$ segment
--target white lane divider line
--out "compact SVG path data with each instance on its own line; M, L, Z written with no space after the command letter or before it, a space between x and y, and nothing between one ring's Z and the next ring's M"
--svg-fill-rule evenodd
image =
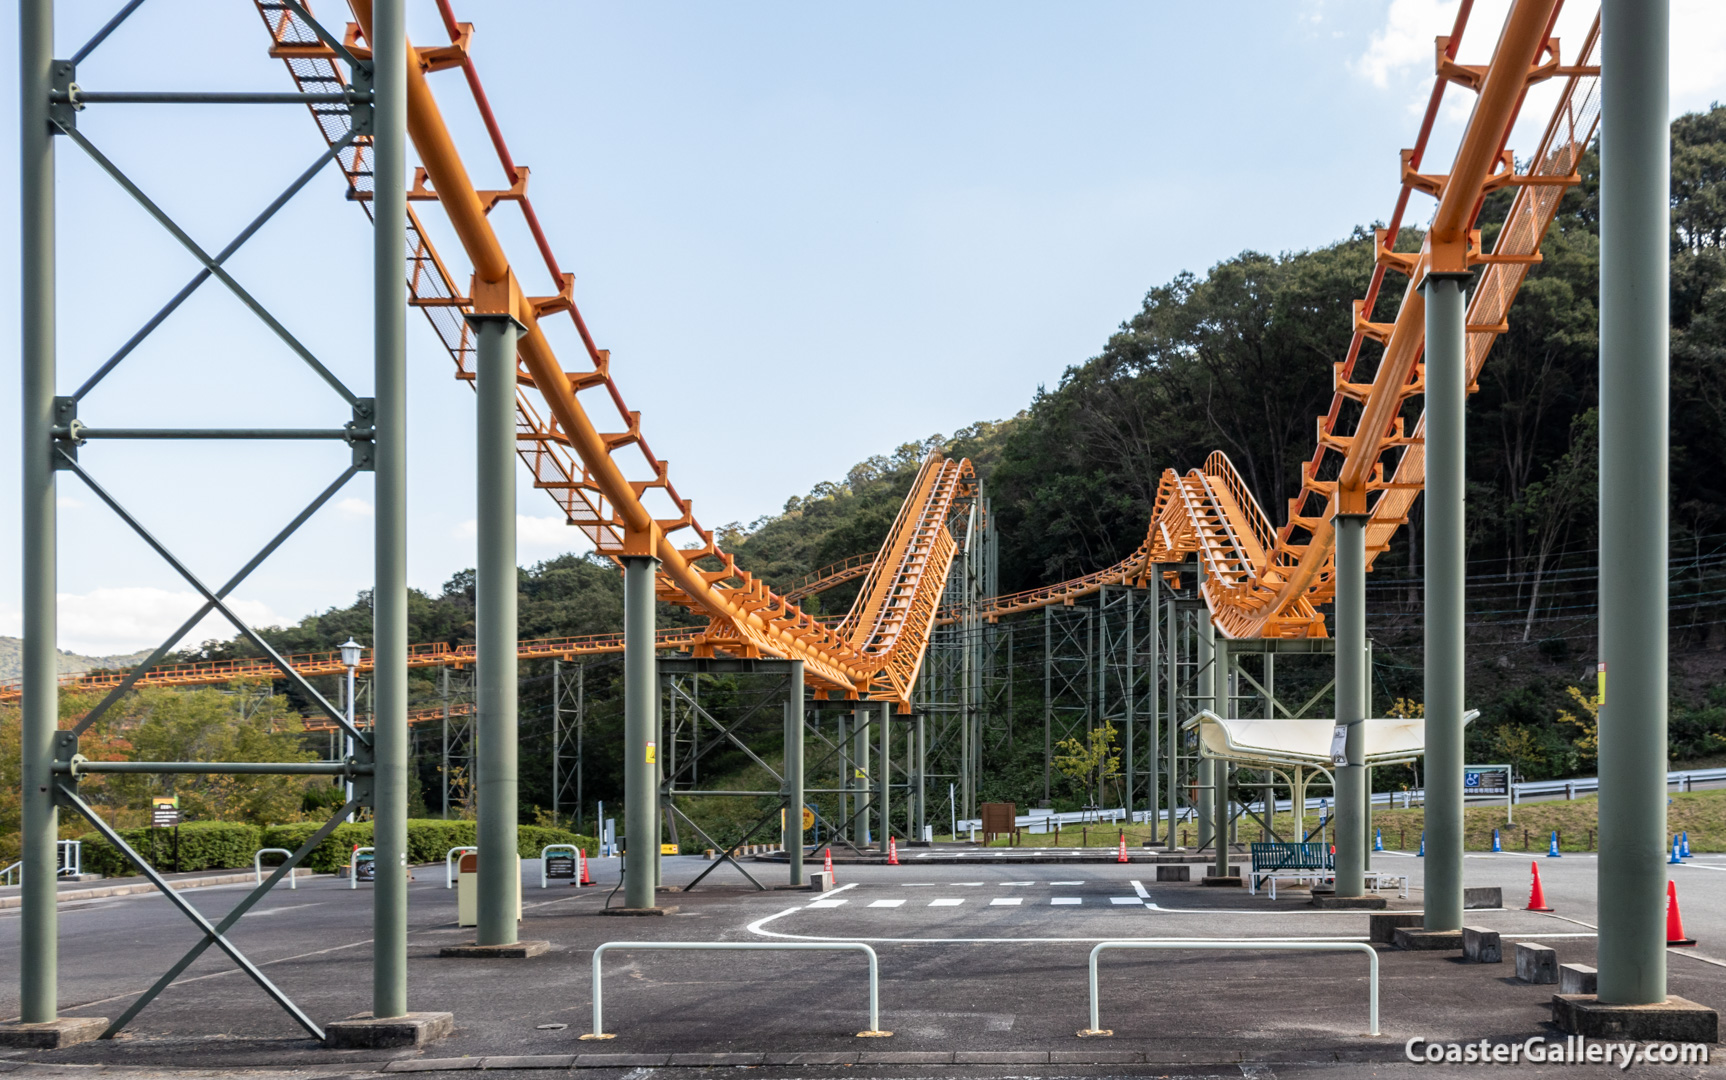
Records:
M835 908L843 905L849 902L844 898L826 899L820 900L810 903L807 907L812 909L823 908Z
M990 906L1017 906L1023 903L1023 897L997 897L990 900Z
M868 906L872 908L896 908L904 904L907 901L900 899L884 899L871 902Z
M1139 907L1143 907L1143 900L1137 896L1129 896L1127 897L1111 897L1111 903L1114 905L1131 905Z
M1139 880L1131 880L1130 883L1133 887L1139 898L1144 899L1149 899L1149 893Z
M1051 905L1079 905L1083 903L1082 898L1078 897L1053 897L1049 900Z
M979 881L975 882L966 882L952 883L957 887L981 887L986 883Z
M1031 886L1036 883L1033 881L1013 881L997 883L1002 886Z
M939 898L930 902L929 907L953 907L961 905L964 901L959 898Z
M1048 883L1052 886L1081 886L1087 883L1082 880L1076 881L1052 881Z

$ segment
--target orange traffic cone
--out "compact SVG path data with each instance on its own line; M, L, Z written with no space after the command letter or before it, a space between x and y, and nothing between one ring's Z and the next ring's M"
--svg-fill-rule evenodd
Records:
M1689 947L1698 944L1695 940L1686 937L1683 927L1676 893L1675 882L1668 880L1667 947Z
M577 852L579 875L577 887L585 887L595 885L595 881L590 877L588 864L584 849L578 847Z
M828 878L829 884L833 883L833 864L830 846L824 850L824 872Z
M895 839L890 834L889 839L888 858L886 865L900 865L897 855Z
M1123 830L1119 835L1117 863L1128 863L1129 861Z
M1525 910L1537 912L1553 912L1553 908L1547 905L1542 886L1538 869L1538 864L1531 862L1532 876L1532 885L1529 903Z

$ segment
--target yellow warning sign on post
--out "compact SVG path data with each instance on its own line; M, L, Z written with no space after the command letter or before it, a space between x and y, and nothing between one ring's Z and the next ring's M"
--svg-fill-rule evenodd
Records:
M813 828L815 823L815 815L812 809L806 806L802 812L802 826L803 830L807 831Z
M661 855L679 855L679 845L670 843L663 843L661 846Z
M646 743L645 752L645 762L649 764L656 764L656 743L651 741Z

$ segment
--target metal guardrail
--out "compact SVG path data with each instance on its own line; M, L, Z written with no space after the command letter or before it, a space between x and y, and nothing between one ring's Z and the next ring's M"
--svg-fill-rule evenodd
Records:
M287 849L277 848L264 848L257 851L254 856L254 864L256 883L261 885L263 880L261 860L262 855L279 853L286 857L292 858L293 852ZM297 873L290 871L287 876L290 890L297 890Z
M22 859L0 870L0 886L8 886L21 885L22 871Z
M1188 939L1163 939L1157 940L1107 941L1098 944L1090 951L1089 964L1090 1028L1076 1033L1082 1037L1111 1036L1113 1031L1100 1028L1098 972L1098 955L1105 950L1141 950L1298 951L1363 952L1369 957L1369 1035L1379 1036L1379 959L1377 953L1367 944L1356 942L1308 942L1255 940L1207 941Z
M82 876L81 861L81 840L57 840L57 857L56 878L69 875L75 878ZM0 870L0 887L21 886L23 861L20 860Z
M594 950L592 958L592 991L593 1009L592 1032L580 1036L580 1040L608 1040L615 1035L604 1033L602 1015L601 961L605 952L613 949L675 951L841 951L860 952L867 955L869 966L869 1029L857 1033L857 1037L889 1037L893 1033L879 1030L878 1003L878 957L870 946L860 943L758 942L640 942L619 941L603 943Z
M455 871L456 857L461 854L471 852L477 852L478 848L474 846L463 846L449 849L446 853L446 889L453 889L455 885Z

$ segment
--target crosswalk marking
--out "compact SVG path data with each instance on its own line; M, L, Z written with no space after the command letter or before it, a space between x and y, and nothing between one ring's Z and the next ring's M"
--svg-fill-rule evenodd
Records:
M962 904L964 900L957 898L939 898L932 901L928 906L933 907L949 907L958 906Z
M1082 904L1082 898L1078 897L1053 897L1050 901L1050 905L1078 905Z
M847 899L843 898L827 899L816 901L807 906L811 908L833 908L847 904Z
M997 897L990 901L991 906L1016 906L1021 904L1023 898L1019 897Z
M1138 896L1130 896L1126 897L1111 897L1111 903L1115 905L1127 905L1142 906L1143 902Z
M884 900L875 900L868 905L872 908L895 908L904 904L904 900Z

